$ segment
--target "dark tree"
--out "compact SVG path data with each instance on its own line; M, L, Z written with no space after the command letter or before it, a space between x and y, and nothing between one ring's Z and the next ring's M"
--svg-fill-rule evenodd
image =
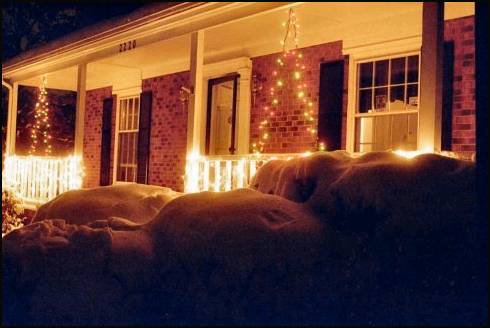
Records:
M113 3L106 1L99 3L94 2L90 3L76 2L62 2L9 0L11 1L2 1L2 31L3 41L2 62L17 55L22 52L26 51L79 29L105 19L128 13L141 6L141 3Z

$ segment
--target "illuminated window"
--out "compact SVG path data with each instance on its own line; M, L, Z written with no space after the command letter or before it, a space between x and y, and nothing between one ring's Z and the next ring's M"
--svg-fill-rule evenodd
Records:
M355 152L380 151L391 149L417 150L417 143L419 96L419 53L413 53L403 56L397 56L385 57L357 63L357 86L355 122Z
M118 122L116 131L117 133L117 156L116 181L129 182L136 182L137 172L137 156L138 134L140 100L138 95L132 97L125 97L120 99L119 104Z

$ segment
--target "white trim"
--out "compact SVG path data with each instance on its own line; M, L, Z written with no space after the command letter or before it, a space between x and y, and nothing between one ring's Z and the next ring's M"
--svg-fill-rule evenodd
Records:
M142 91L141 81L140 80L139 86L131 87L115 90L113 88L112 94L117 95L117 97L121 97L121 99L126 98L133 98L135 94L136 95L140 95Z
M119 136L119 130L120 108L120 104L122 100L133 98L132 99L139 98L138 117L138 123L140 118L139 118L141 105L140 93L131 95L118 97L117 96L116 101L117 101L116 108L115 128L114 137L113 172L113 184L132 183L135 182L119 181L117 179L118 155L118 151L119 143L118 144ZM140 130L123 130L126 132L135 132Z
M393 57L397 55L402 55L411 52L420 51L422 43L422 35L417 35L400 39L382 41L374 43L351 46L346 46L344 43L343 52L344 55L349 55L353 60L358 61L364 60L369 61L370 58L376 58Z
M87 69L87 63L83 63L78 65L77 81L76 118L75 130L74 151L74 155L83 158L83 144L85 124L86 91Z
M15 152L16 130L17 108L16 110L17 105L16 101L15 112L14 109L13 103L14 91L14 86L11 85L4 81L2 76L2 86L5 86L8 90L8 96L7 119L7 124L5 152L6 156L13 155ZM16 100L17 98L18 83L15 88L16 92L15 96Z
M236 135L237 144L235 154L249 154L250 117L251 97L250 93L252 68L252 60L248 57L239 57L230 60L222 61L204 65L203 92L202 107L203 115L202 117L206 118L207 110L208 80L221 77L231 73L236 73L240 74L239 85L239 100L237 108ZM205 148L206 132L206 119L203 119L201 123L200 146L201 151Z
M202 107L203 91L203 73L204 51L204 31L200 30L191 34L190 39L191 43L189 57L190 55L190 75L189 86L190 92L188 96L187 144L187 156L201 152L200 145L200 138L202 134L202 119L203 111Z
M359 63L402 56L408 56L412 54L419 54L419 98L420 96L420 59L421 45L422 39L420 35L399 39L385 41L381 43L368 44L346 47L344 43L343 54L349 56L348 94L346 126L346 150L353 154L355 147L355 121L356 117L362 117L362 113L357 113L357 66ZM418 127L417 131L419 131L419 119L418 122ZM421 139L417 137L417 142ZM410 113L406 111L404 113ZM396 114L392 112L391 114Z

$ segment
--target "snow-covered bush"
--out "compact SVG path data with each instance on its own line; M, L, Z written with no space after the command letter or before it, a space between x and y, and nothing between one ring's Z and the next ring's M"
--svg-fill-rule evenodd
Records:
M23 226L25 218L24 213L22 206L22 201L17 197L13 191L6 188L2 188L2 237L8 233Z

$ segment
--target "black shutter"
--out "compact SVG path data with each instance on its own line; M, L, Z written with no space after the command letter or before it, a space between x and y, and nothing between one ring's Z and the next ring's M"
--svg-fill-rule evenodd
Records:
M444 42L443 74L443 94L442 125L441 140L442 138L441 150L445 150L450 151L452 148L452 118L453 86L454 58L454 41Z
M340 60L320 64L320 71L319 109L318 120L318 136L319 142L324 142L328 151L337 150L341 149L342 129L343 86L344 74L344 60Z
M141 94L140 101L139 129L138 136L137 163L137 183L146 184L148 183L149 165L150 141L151 121L152 95L152 91L146 91Z
M111 97L103 100L102 127L101 145L100 180L100 186L110 185L110 164L111 150L112 118L113 98Z

